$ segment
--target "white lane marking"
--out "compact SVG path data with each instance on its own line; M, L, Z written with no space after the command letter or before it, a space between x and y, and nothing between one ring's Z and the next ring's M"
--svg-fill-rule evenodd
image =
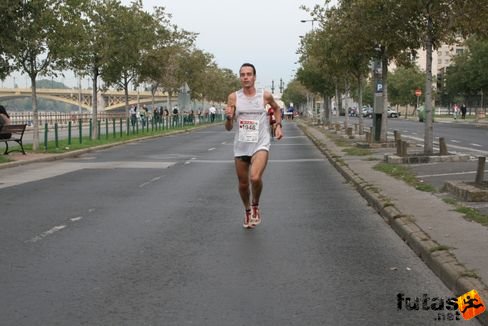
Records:
M216 149L215 147L211 147L213 148L209 148L208 151L212 151Z
M465 172L460 172L442 173L438 174L422 175L416 176L419 178L437 177L446 176L460 175L469 174L474 174L478 172L476 171L463 171ZM486 172L484 173L488 172L488 170L483 171Z
M469 144L476 147L482 147L482 145L474 143Z
M143 183L138 186L140 188L142 188L161 179L163 177L161 176L157 177L155 177L146 182Z
M67 227L65 226L67 225L58 225L60 226L56 226L34 237L27 241L27 242L31 242L34 243L43 239L48 236L53 234Z
M84 218L81 216L77 216L79 217L70 218L71 223L72 222L76 222L81 220L82 219Z
M456 143L460 143L460 141L456 140L450 140L451 142Z
M450 145L451 148L455 148L460 150L463 151L470 151L479 153L483 156L488 156L488 151L485 151L467 147L454 145ZM415 137L409 136L405 136L405 138L407 138L423 142L425 140L422 138Z
M56 164L50 163L36 165L36 169L27 169L21 166L13 168L0 170L0 189L9 187L21 184L50 178L85 169L113 169L117 168L136 169L166 169L176 164L176 162L164 162L156 161L144 162L130 161L126 162L120 161L113 161L111 162L60 162Z

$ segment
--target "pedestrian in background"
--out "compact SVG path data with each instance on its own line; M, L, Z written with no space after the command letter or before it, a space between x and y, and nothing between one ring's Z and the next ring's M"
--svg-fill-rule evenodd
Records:
M460 108L463 121L465 118L467 109L465 104L463 103Z
M216 108L212 105L209 109L210 119L210 120L212 124L215 120L216 112Z
M10 117L5 107L1 105L0 106L0 129L4 126L10 125L11 123ZM7 139L11 137L11 135L9 132L8 134L4 134L0 135L0 138L5 139Z

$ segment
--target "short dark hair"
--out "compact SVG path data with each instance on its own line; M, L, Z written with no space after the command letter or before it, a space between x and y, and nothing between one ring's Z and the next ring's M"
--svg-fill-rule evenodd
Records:
M239 70L240 72L241 68L246 67L250 67L253 69L253 73L255 77L256 75L256 70L253 64L249 63L243 63L240 68Z

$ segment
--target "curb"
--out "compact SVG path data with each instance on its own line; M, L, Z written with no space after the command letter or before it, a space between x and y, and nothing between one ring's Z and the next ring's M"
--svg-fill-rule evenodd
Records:
M474 289L476 289L482 298L488 299L488 286L479 279L469 276L472 274L466 267L459 263L455 255L448 251L444 250L440 250L440 245L434 240L406 215L401 212L381 194L381 190L377 191L369 184L358 175L338 156L330 151L326 145L309 132L309 127L303 122L298 122L298 126L326 157L329 161L348 182L352 183L355 188L390 226L424 262L444 284L458 296ZM477 316L478 321L483 325L488 325L488 312Z

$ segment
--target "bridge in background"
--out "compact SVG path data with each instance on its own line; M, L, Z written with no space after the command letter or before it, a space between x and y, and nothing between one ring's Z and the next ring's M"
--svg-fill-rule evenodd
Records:
M83 108L91 112L92 108L92 90L87 89L55 89L37 88L37 95L38 98L62 102ZM121 110L125 108L125 95L123 91L117 91L110 90L98 93L98 110L113 111ZM24 97L32 97L32 92L30 88L0 88L0 101ZM133 91L128 94L129 105L146 104L152 104L153 98L151 92L146 91L140 92ZM178 103L178 95L172 96L168 102L168 94L157 92L154 98L154 103L165 103L169 106Z

